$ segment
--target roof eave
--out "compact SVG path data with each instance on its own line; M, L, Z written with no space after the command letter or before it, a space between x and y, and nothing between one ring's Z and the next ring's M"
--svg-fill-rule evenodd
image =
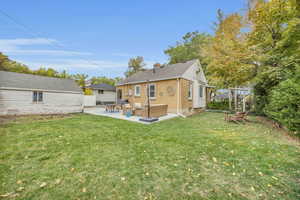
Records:
M116 91L114 89L110 89L96 88L89 88L93 90L97 90L110 91Z
M128 82L120 84L116 84L116 86L128 85L133 84L143 83L150 82L161 81L166 80L170 80L174 79L183 78L182 76L174 76L176 77L171 77L159 79L153 79L140 81L136 81Z

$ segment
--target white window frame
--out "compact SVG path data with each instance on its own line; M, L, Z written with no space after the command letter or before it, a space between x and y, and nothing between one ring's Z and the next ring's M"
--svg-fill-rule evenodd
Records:
M32 102L35 103L42 103L44 100L44 95L42 91L33 91ZM35 100L35 95L33 94L36 94L36 98Z
M149 92L148 90L149 98L152 99L156 99L156 84L152 83L153 84L148 84ZM151 94L150 91L150 87L153 86L154 86L154 97L151 97L150 94Z
M141 96L141 86L139 85L135 85L134 90L135 97L136 96ZM139 88L139 93L137 93L137 88Z
M38 94L38 102L43 102L44 96L42 91L39 91Z
M193 85L191 82L189 85L188 95L188 99L191 100L192 100L193 94Z

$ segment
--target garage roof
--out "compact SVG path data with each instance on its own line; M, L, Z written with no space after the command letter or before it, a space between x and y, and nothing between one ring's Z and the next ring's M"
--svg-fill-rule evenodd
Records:
M57 78L44 76L28 74L18 73L14 72L0 71L0 88L10 89L8 88L17 89L42 90L47 91L56 91L73 92L77 92L81 93L82 89L79 87L75 81L71 79Z

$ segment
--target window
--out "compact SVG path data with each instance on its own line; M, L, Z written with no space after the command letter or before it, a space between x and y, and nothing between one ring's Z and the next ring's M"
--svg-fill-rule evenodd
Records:
M43 92L33 91L33 102L43 102Z
M149 86L149 98L155 98L156 96L156 88L155 84L149 84L148 88Z
M43 101L43 93L42 92L38 92L38 101L41 102Z
M135 88L135 96L140 96L141 88L141 86L140 85L136 85Z
M104 90L98 90L98 94L104 94Z
M38 99L37 98L38 92L37 91L33 91L33 102L37 102Z
M190 99L192 99L192 93L193 87L192 83L189 84L188 97Z
M199 97L203 97L203 87L201 86L199 86Z

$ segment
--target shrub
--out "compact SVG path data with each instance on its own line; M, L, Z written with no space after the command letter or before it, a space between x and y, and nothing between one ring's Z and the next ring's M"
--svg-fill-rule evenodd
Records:
M211 109L222 110L227 110L229 109L229 105L228 101L222 101L218 102L216 101L212 101L207 104L207 108Z
M256 85L254 86L255 106L255 110L256 114L261 115L265 115L264 110L266 106L269 102L269 97L270 93L273 89L275 87L282 81L285 80L285 72L281 68L277 68L265 67L256 78Z
M300 75L294 77L286 80L282 82L276 87L272 91L269 97L269 103L264 110L267 115L281 124L285 126L299 136L300 136Z
M86 88L84 92L84 95L93 95L93 91L91 89L87 88Z

